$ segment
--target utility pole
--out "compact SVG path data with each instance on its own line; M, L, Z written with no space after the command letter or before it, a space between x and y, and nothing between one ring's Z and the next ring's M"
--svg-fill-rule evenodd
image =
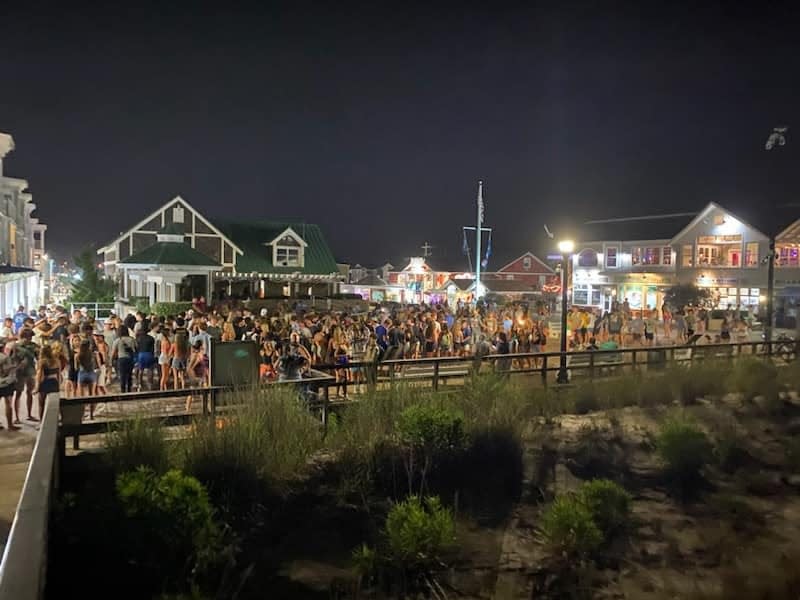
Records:
M775 228L771 226L769 234L768 271L768 279L766 321L764 335L766 346L766 351L768 355L772 354L772 343L774 311L774 299L775 261L776 256L775 251L776 237ZM773 129L764 147L768 152L777 146L781 147L786 144L786 134L789 128L785 126L780 126Z

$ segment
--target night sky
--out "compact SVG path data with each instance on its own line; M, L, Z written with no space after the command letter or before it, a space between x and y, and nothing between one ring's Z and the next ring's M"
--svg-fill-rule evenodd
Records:
M711 200L755 217L770 214L770 206L800 201L800 18L792 4L723 2L704 5L668 3L657 9L608 2L527 4L524 10L500 9L492 3L431 3L420 9L413 3L263 3L233 11L227 4L199 5L128 3L127 12L44 8L16 2L25 8L0 7L0 130L13 134L18 149L6 159L6 174L28 178L40 218L48 224L48 249L63 259L89 241L106 242L178 193L210 217L294 218L322 224L337 259L374 265L418 254L424 241L434 244L434 261L454 269L461 264L461 226L474 223L476 180L484 179L487 224L495 228L493 267L528 248L546 252L543 221L561 234L592 218L696 210ZM763 146L773 126L792 125L787 146L767 153Z

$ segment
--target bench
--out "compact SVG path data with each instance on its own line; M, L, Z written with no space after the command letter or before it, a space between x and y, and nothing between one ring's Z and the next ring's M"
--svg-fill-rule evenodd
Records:
M623 356L621 352L616 352L604 353L568 355L567 363L568 371L568 377L572 377L571 369L581 372L589 371L592 367L599 370L599 374L614 373L619 366L624 364Z

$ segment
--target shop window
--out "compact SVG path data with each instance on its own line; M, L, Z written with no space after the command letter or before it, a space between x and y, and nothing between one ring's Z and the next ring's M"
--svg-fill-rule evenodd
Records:
M606 268L617 268L618 264L617 262L618 248L616 247L607 247L605 251L605 262Z
M573 290L573 304L580 305L587 305L589 297L589 286L585 284L575 284Z
M692 245L683 245L681 252L681 267L693 267L693 250Z
M661 265L672 265L672 248L668 246L662 247L662 256Z
M748 242L745 247L745 257L744 266L749 267L757 267L759 259L758 256L758 242Z
M583 267L598 267L598 262L597 253L593 250L589 249L585 249L579 253L578 258L578 266Z

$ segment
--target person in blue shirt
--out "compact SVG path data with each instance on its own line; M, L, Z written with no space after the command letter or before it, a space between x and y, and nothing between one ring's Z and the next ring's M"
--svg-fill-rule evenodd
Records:
M377 343L381 350L385 352L388 346L387 333L388 333L387 326L392 323L387 319L384 324L379 324L375 329L375 334L377 339Z
M25 321L28 317L28 315L25 311L25 307L20 305L13 318L14 330L15 334L19 333L20 329L22 328Z

